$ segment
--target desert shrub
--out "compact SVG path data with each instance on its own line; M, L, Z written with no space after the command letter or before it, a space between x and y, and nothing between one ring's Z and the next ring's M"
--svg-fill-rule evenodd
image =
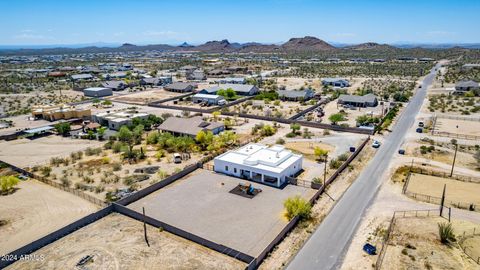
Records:
M329 163L329 167L332 169L337 169L342 165L342 161L341 161L337 159L332 159Z
M18 184L19 180L17 177L9 175L10 176L0 176L0 190L2 194L7 194L13 190L14 190L14 187Z
M290 220L296 216L299 216L302 220L310 218L311 214L311 205L308 201L301 197L297 195L298 196L291 197L284 201L284 205L286 212L286 217Z
M439 233L441 243L445 244L449 244L456 241L453 228L451 224L451 223L444 222L442 223L438 223Z
M285 144L285 140L282 138L280 138L276 140L276 144L280 144L281 145Z

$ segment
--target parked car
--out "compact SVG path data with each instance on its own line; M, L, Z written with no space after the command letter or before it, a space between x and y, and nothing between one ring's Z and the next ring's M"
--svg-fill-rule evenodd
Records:
M363 250L370 255L375 255L376 253L376 247L368 243L367 243L363 246Z
M404 155L405 154L405 150L403 149L399 149L398 152L399 154Z
M420 127L416 129L416 132L419 133L423 133L423 128Z
M181 163L182 159L180 154L178 153L174 153L173 156L174 163Z
M424 122L420 121L418 124L419 127L424 127Z
M373 148L379 148L381 144L379 141L375 140L374 141L372 145Z

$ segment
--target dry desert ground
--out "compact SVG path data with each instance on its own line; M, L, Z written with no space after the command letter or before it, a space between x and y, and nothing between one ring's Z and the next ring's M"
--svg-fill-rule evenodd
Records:
M42 237L75 221L97 210L98 207L83 199L64 191L56 189L43 183L33 180L28 180L19 182L16 191L12 194L0 196L0 205L2 206L1 217L2 220L7 220L7 224L0 227L0 254L5 254Z
M82 269L209 269L244 269L245 264L235 259L219 253L154 227L148 225L147 230L150 247L145 243L142 223L117 213L113 213L33 253L46 259L35 261L19 261L11 265L8 269L77 269L76 264L84 257L90 255L94 259L84 265Z

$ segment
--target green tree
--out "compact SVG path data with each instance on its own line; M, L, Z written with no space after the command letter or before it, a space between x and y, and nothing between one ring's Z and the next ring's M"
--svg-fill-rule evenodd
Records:
M286 217L290 220L296 216L299 216L302 220L310 218L311 214L311 205L308 201L301 197L302 196L296 195L298 196L291 197L284 201L284 207L286 211Z
M106 127L101 127L97 129L97 133L99 140L103 140L103 138L107 129Z
M339 122L346 121L346 119L343 114L339 113L334 114L330 115L329 119L333 125L335 125Z
M317 147L314 148L314 154L317 158L318 159L320 160L321 158L324 162L325 160L325 159L328 154L328 150L323 149L317 146Z
M7 194L11 192L17 184L18 184L19 180L17 177L9 175L10 176L0 176L0 189L2 194Z
M129 128L126 126L122 126L118 132L117 136L120 141L125 142L129 142L133 137L133 135Z
M290 126L291 129L293 134L297 134L301 127L300 125L296 123L292 123Z
M57 132L63 136L67 136L71 130L71 124L67 122L62 122L64 123L59 123L55 125L55 128Z

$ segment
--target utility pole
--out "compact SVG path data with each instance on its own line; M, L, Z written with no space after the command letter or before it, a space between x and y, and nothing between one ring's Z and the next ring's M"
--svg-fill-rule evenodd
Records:
M146 208L142 207L143 215L143 221L144 233L144 237L148 247L150 247L149 241L148 240L146 227L145 216L145 209Z
M324 168L324 179L323 184L325 190L326 178L327 170L327 166L328 152L325 156L324 163L325 161Z
M456 159L457 152L458 148L458 143L456 143L455 146L456 146L454 156L451 170L450 177L454 176L453 175L453 172Z
M440 209L440 216L442 216L443 212L445 197L446 188L446 184L444 184L443 194L442 195Z

